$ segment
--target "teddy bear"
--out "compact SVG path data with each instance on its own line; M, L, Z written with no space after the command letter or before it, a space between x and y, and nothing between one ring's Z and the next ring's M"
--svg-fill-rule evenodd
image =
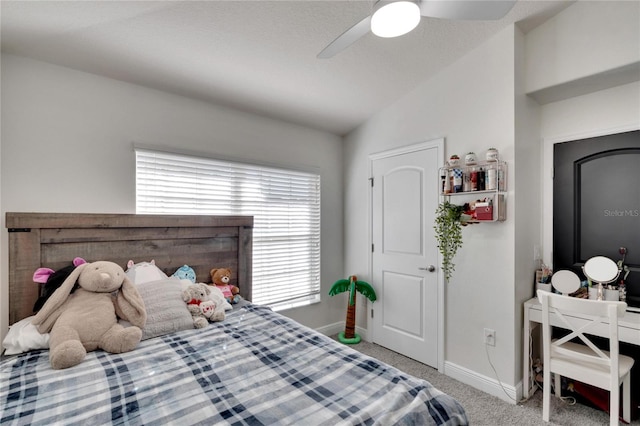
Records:
M231 270L227 268L215 268L210 270L210 274L212 282L216 287L222 291L223 295L229 303L236 304L241 300L241 296L238 294L240 289L236 286L229 284L231 276Z
M215 312L217 307L214 301L210 300L209 297L211 290L207 285L200 283L191 283L183 291L182 296L183 300L187 303L187 307L193 318L194 326L196 328L203 328L207 326L210 318L213 317L212 321L220 321L219 314Z
M99 348L111 353L121 353L133 350L140 342L143 328L146 322L146 312L143 300L134 285L125 274L123 269L115 263L106 260L78 265L45 303L41 310L33 317L32 322L41 334L50 333L50 364L53 369L62 369L72 367L82 362L88 351L93 351ZM118 317L129 321L133 326L125 328L116 321ZM76 282L79 287L71 294Z

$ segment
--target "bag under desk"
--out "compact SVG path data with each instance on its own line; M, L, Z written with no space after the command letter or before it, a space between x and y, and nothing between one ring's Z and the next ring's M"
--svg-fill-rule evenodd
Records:
M542 323L542 307L538 299L535 297L524 303L523 365L523 397L526 398L532 394L531 390L530 341L531 333L538 325ZM635 345L640 346L640 313L636 312L626 312L624 317L620 318L618 323L619 337L619 341L629 343ZM589 334L605 337L608 335L608 323L604 321ZM558 318L551 309L550 321L553 326L563 328L567 328ZM586 316L572 315L570 316L586 323L589 322ZM637 365L633 368L640 368Z

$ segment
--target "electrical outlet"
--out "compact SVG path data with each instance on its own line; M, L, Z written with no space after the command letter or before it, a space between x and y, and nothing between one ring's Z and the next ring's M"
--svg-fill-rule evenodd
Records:
M491 346L495 346L495 330L487 328L485 328L484 331L484 340L485 344Z

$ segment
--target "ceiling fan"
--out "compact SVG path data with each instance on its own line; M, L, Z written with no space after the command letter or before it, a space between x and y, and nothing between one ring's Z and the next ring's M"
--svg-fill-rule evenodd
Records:
M396 37L407 33L415 28L419 23L422 16L436 18L456 20L494 20L502 18L509 12L517 0L379 0L374 4L372 14L366 17L347 30L320 52L317 57L321 59L329 58L340 52L371 31L381 37Z

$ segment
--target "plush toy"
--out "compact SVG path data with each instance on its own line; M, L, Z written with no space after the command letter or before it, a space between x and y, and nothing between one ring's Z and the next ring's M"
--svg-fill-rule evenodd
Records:
M213 303L214 308L209 320L213 322L218 321L223 321L226 315L225 311L233 308L228 302L219 289L215 286L211 285L206 285L210 290L209 299L207 299Z
M215 310L214 302L208 299L211 291L207 285L200 283L194 283L187 286L182 295L183 300L187 303L187 307L193 318L194 326L196 328L202 328L207 326L209 318L212 316Z
M183 279L189 280L192 284L196 282L196 275L194 269L187 265L184 265L179 268L176 271L173 275L173 277L176 277L182 280Z
M37 326L39 333L50 333L50 350L49 355L52 368L61 369L78 365L85 357L87 352L100 348L110 353L120 353L133 350L141 340L142 330L146 321L146 314L144 303L135 287L127 277L120 266L112 262L100 261L77 266L74 270L48 300L32 320L32 324ZM117 316L130 322L133 326L124 329L117 321ZM76 282L80 287L72 294L70 293Z
M210 274L212 282L216 287L222 291L223 295L227 300L230 303L234 304L238 303L241 298L239 294L239 287L229 284L231 276L231 270L227 268L214 268L216 269L211 269Z
M216 306L214 302L210 300L205 300L200 303L199 308L200 306L200 311L206 318L210 320L214 313L216 308Z
M61 286L64 281L72 272L79 265L86 263L86 261L79 257L75 257L72 264L56 271L49 268L39 268L34 272L33 281L36 283L44 284L41 289L41 294L35 303L33 309L34 313L39 311L51 295ZM72 294L77 287L75 285L71 292Z
M168 278L166 274L155 265L155 260L151 260L150 262L144 262L134 263L133 260L128 260L126 274L131 282L137 285L149 282L156 281Z

